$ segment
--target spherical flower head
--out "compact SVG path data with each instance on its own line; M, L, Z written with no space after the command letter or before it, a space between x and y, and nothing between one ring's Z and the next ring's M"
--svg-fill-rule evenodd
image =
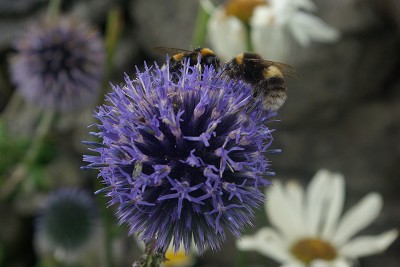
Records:
M95 231L98 215L95 203L90 195L86 192L80 189L74 188L63 188L51 193L46 200L45 205L37 221L38 231L39 235L42 235L53 247L62 249L65 251L76 251L89 242Z
M86 106L96 100L103 72L104 52L102 39L98 33L85 24L71 19L63 18L55 21L43 21L32 26L16 43L15 48L17 53L11 58L11 76L19 91L25 99L44 108L49 108L64 111Z
M211 67L200 70L200 66L191 66L186 62L177 79L172 80L168 65L164 68L148 67L133 80L126 76L124 87L113 86L113 91L108 97L109 105L102 105L94 115L101 122L96 125L99 131L93 134L101 138L101 143L87 142L98 155L92 156L84 156L84 161L89 162L88 168L98 168L106 186L102 191L111 199L110 203L119 207L117 212L120 223L127 223L130 227L130 234L137 232L142 240L147 243L155 239L155 249L164 253L172 241L176 252L182 243L186 251L190 251L192 240L201 254L207 246L214 250L220 248L227 231L238 237L245 226L251 224L251 220L254 216L252 207L259 207L264 198L258 187L270 184L263 175L272 175L266 155L272 140L271 130L266 126L266 121L275 114L262 109L261 105L251 108L247 108L252 99L251 87L244 83L225 78L223 71L217 72Z

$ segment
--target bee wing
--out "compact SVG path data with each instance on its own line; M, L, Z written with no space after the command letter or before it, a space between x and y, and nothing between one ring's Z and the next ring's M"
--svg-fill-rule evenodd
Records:
M156 47L152 49L160 53L165 54L170 54L168 55L172 56L176 54L183 53L187 53L192 51L183 49L178 48L162 47Z
M247 59L247 60L261 63L267 67L267 66L271 66L271 65L276 67L279 68L284 76L293 78L297 78L295 74L295 69L290 65L283 63L273 61L269 60L261 59Z
M295 71L295 69L291 66L287 64L278 62L270 61L266 60L270 66L271 65L278 67L281 71L282 71L283 75L287 77L296 78Z

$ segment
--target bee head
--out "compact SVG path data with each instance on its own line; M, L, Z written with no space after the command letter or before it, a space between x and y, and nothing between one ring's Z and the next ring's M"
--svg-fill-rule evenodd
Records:
M227 70L231 70L237 65L238 65L236 58L232 58L231 60L225 63L225 69Z
M199 52L201 57L201 63L208 66L212 66L215 68L213 69L218 69L220 65L220 61L219 59L211 49L207 48L198 48L197 52Z
M216 70L219 67L220 63L220 61L218 57L214 55L209 55L204 58L205 64L210 66L211 64Z

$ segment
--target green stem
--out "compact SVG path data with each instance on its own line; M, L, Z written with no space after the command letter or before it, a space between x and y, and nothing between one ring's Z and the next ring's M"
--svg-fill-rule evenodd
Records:
M106 54L106 70L105 77L107 81L110 77L113 67L113 60L116 49L120 35L123 25L121 17L121 12L120 8L113 8L108 14L106 26L105 42Z
M9 122L11 118L13 118L16 112L19 108L21 106L22 100L21 96L16 92L14 92L10 98L2 114L2 118L5 123Z
M243 251L238 251L236 255L235 267L244 267L245 265L245 255Z
M251 28L249 24L246 24L246 47L248 52L254 52L254 50L251 38Z
M14 190L23 180L26 176L30 165L35 161L38 155L44 140L51 127L52 122L55 116L55 111L49 111L43 112L37 127L29 148L21 162L17 166L0 190L0 199L7 198Z
M114 57L117 45L123 28L122 11L118 8L113 8L108 14L106 23L105 42L105 51L106 55L105 58L105 70L104 77L101 84L102 92L97 102L97 106L103 104L104 100L104 96L108 91L110 78L111 78L113 67L114 69Z
M107 207L107 203L105 198L101 195L97 195L97 199L100 203L101 211L101 215L104 227L105 238L104 243L106 254L106 266L108 267L112 267L114 266L114 262L112 250L112 244L114 236L113 230L113 226L114 224L112 220L112 215L110 211ZM103 186L99 180L96 180L96 191L102 188L103 188Z
M26 154L24 159L24 163L27 165L32 164L36 159L45 138L50 129L55 116L55 111L53 110L49 110L51 111L45 111L42 115L34 136L30 148Z
M49 5L47 11L47 19L51 22L55 22L59 16L61 5L61 0L50 0Z
M193 47L202 47L204 46L207 34L207 23L210 16L206 10L200 5L198 9L194 33L192 40L192 43Z
M154 251L155 238L153 238L150 242L146 244L144 255L138 260L133 263L132 267L159 267L162 263L166 261L165 255L166 254L159 251Z
M52 255L48 255L43 257L42 258L40 262L39 266L50 267L64 267L64 265Z

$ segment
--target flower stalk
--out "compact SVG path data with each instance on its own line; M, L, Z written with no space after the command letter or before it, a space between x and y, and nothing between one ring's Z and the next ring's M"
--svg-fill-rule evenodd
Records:
M47 18L50 23L54 23L58 19L60 12L61 4L61 0L50 0L47 11Z
M56 113L52 110L42 112L42 114L39 123L37 127L30 146L24 157L20 163L16 167L5 183L1 188L0 193L0 199L6 199L24 179L28 172L29 168L37 158L40 150L43 144L43 142L48 133L50 129Z
M208 20L210 16L206 9L200 4L198 10L195 27L192 41L192 45L195 47L202 47L204 46L207 34L207 26Z
M162 263L166 261L165 254L165 253L158 251L155 250L155 238L153 238L150 242L146 244L145 249L144 255L138 260L133 263L132 267L159 267Z
M1 115L1 119L6 123L10 123L10 122L14 117L16 113L20 107L22 103L23 103L22 98L18 93L13 92L9 100L8 101L6 106L4 110Z
M246 38L246 44L247 52L254 52L253 44L252 43L251 30L252 30L250 25L249 24L245 24Z
M106 54L105 59L105 80L109 80L114 65L113 61L117 45L120 38L120 35L123 28L122 11L118 8L113 8L108 14L106 26L105 45L105 50Z
M105 235L104 242L105 256L106 266L109 267L114 267L114 260L112 248L113 241L114 237L114 233L113 228L114 224L112 216L111 211L107 209L107 202L103 197L97 196L96 199L99 204L100 210L100 215L104 228ZM97 191L101 188L102 184L97 180L95 184Z

